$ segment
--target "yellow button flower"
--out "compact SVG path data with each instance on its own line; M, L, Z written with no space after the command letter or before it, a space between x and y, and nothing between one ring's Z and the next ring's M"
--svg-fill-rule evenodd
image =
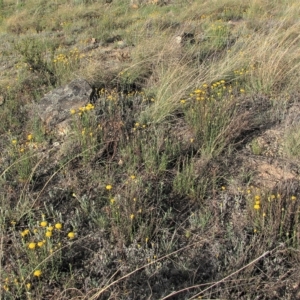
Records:
M32 250L34 250L36 247L36 243L32 242L28 244L28 248Z
M50 238L52 236L52 232L51 231L47 231L45 235L46 237Z
M45 241L41 241L37 243L38 247L42 247L45 243Z
M41 227L46 227L48 223L46 222L48 221L44 221L40 222L40 224Z
M112 188L112 185L106 185L106 189L109 190L113 189Z
M61 223L57 223L56 222L55 227L57 230L61 230L62 228L62 224Z
M259 204L255 204L254 207L255 210L259 210L260 209L260 205Z
M21 232L21 236L24 237L30 233L29 229L25 229L25 230Z
M40 277L42 274L41 270L35 270L33 274L35 277Z
M3 289L7 292L9 291L9 287L7 285L3 285Z
M69 232L68 235L67 235L69 239L74 239L75 237L75 233L73 232Z

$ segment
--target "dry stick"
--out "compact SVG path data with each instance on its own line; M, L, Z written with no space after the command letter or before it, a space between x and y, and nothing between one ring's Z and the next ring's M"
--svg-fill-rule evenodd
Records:
M20 162L29 158L36 156L38 154L33 154L33 155L23 158L21 158L17 160L7 167L0 175L1 178L11 167Z
M38 167L44 159L46 156L47 155L43 155L43 156L36 164L33 168L29 177L27 180L25 185L22 191L21 196L20 198L19 196L19 202L18 200L17 206L19 205L21 200L22 200L22 197L25 193L25 189L28 187L29 183L33 177L34 173ZM20 220L22 217L21 215ZM25 214L24 212L23 216Z
M238 274L240 272L245 269L259 260L272 252L277 248L281 246L279 246L270 251L267 251L260 256L249 263L243 267L227 276L219 281L213 284L207 288L195 295L188 299L193 299L202 294L208 290L212 288L217 285L218 285L234 275Z
M173 252L166 255L152 262L148 263L129 273L116 280L104 288L103 288L98 292L95 294L90 298L87 299L91 300L97 299L103 292L104 292L112 286L123 280L128 277L141 270L164 259L181 251L185 250L185 249L198 244L204 241L200 241L186 246Z
M198 287L210 285L210 283L202 283L204 284L200 284L192 286L182 289L178 291L175 291L168 295L163 298L160 299L162 300L167 299L173 296L183 292L186 291L190 290L191 289L198 288Z
M245 269L259 260L269 254L276 250L278 248L282 246L283 245L280 245L273 249L274 250L267 251L260 256L249 263L238 270L234 272L217 282L216 282L197 294L190 298L188 299L193 299L208 290L221 283L225 281L229 278ZM203 286L209 284L199 284L197 285L191 286L175 292L173 292L170 294L161 299L162 300L167 299L175 295L188 290L191 289Z
M74 291L81 295L79 296L77 295L75 299L78 300L83 298L84 297L83 292L82 293L79 289L75 288L69 288L65 290L59 294L59 298L58 297L58 295L54 295L50 300L52 299L56 300L55 299L66 299L67 292Z
M34 172L40 164L45 157L44 155L36 164L33 169L30 175L30 176L26 182L26 183L22 191L18 201L17 206L19 205L22 199L22 197L25 193L25 190L28 185L29 181L32 179ZM8 172L12 167L18 163L23 161L29 158L31 158L37 156L37 153L34 154L17 160L6 168L0 175L0 177L4 176L6 172ZM19 218L20 219L21 219L25 213Z
M210 285L212 283L202 283L204 284L200 284L188 287L178 291L175 291L172 293L163 298L159 299L161 300L168 299L168 298L173 296L179 293L190 290L191 289L192 289L196 288ZM235 279L228 281L226 282L233 282L233 280L236 284L237 281L240 282L248 280L246 279L236 279L234 280ZM243 283L245 284L241 284L237 285L240 287L243 286L247 286L250 284L248 283Z
M2 277L3 275L4 277L4 272L1 270L5 268L4 267L2 264L2 261L5 261L1 258L3 258L3 253L4 233L3 235L1 231L0 246L0 280L1 282L4 281ZM1 286L0 293L0 299L2 299L2 291L3 293L2 287L4 286ZM2 226L0 229L2 232Z

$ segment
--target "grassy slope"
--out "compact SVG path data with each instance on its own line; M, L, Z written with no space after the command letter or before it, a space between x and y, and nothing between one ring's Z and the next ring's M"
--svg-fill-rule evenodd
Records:
M296 1L254 1L243 4L235 0L209 1L170 1L169 5L121 0L109 4L104 1L5 1L0 1L0 52L0 91L4 101L0 108L0 148L1 152L0 203L0 298L7 299L189 299L194 297L230 299L299 299L299 292L299 200L297 175L291 175L289 181L271 177L272 185L260 179L258 170L264 163L274 167L266 154L273 144L261 146L260 141L270 129L280 131L282 151L274 153L273 161L298 169L298 124L296 120L288 121L291 106L297 111L299 87L299 8ZM45 129L29 104L38 102L44 93L79 77L85 78L98 89L98 98L93 109L74 113L72 130L62 137ZM180 44L176 43L176 37L185 33L194 34ZM256 162L258 167L254 170L252 162Z

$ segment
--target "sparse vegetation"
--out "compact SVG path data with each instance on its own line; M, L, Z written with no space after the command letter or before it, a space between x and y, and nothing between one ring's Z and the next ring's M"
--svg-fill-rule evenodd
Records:
M300 223L299 140L299 123L300 27L298 2L294 0L279 1L257 1L241 4L235 0L222 0L215 3L194 0L148 1L114 0L110 1L64 0L58 1L30 0L24 1L2 0L0 4L0 135L0 299L300 299L299 272ZM85 78L93 89L89 104L70 110L70 124L58 134L55 129L46 128L35 110L44 94L77 78Z

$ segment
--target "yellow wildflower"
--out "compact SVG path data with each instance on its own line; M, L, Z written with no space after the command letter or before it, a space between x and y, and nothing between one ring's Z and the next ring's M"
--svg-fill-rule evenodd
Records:
M257 202L254 206L255 211L256 210L259 210L260 208L260 204L258 203Z
M297 199L296 196L292 195L294 196L291 196L291 200L295 201Z
M255 196L255 201L260 201L260 196L258 195Z
M25 229L25 230L21 232L21 236L24 237L30 233L29 229Z
M130 217L131 220L135 219L134 218L134 214L131 214Z
M70 112L72 115L76 113L76 110L75 109L71 109Z
M47 226L47 231L53 231L54 227L53 226L49 226L48 228Z
M68 235L67 235L69 239L74 239L75 237L75 233L73 232L69 232Z
M52 236L52 232L51 231L47 231L45 234L46 237L50 238Z
M3 289L7 292L9 291L9 287L7 285L3 285Z
M55 226L56 229L58 230L62 229L62 224L60 223L56 223Z
M43 221L41 222L40 223L41 228L42 227L46 227L47 225L47 221Z
M38 247L42 247L45 243L44 239L43 241L39 241L37 244Z
M112 188L112 185L106 185L106 189L109 190L113 189Z
M32 250L34 250L36 247L36 243L32 242L28 244L28 248Z
M31 141L33 139L33 135L32 134L28 134L27 139L29 141Z
M35 270L33 274L35 277L40 277L42 274L41 270Z
M12 143L14 146L17 142L17 140L15 138L13 141L12 139Z
M94 109L94 105L90 103L88 103L85 107L85 108L87 111L90 110Z

